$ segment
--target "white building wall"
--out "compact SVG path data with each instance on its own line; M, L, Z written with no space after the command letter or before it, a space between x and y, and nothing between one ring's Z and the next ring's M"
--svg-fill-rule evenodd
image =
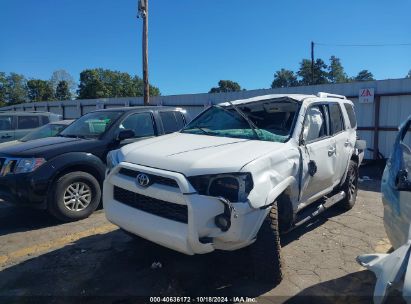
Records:
M220 103L226 101L270 94L292 93L315 94L319 92L326 92L348 96L354 103L359 127L374 127L374 104L359 104L358 99L359 90L365 88L374 88L375 94L380 96L380 127L396 127L411 114L411 79L395 79L375 81L346 83L342 84L329 84L288 88L268 89L223 93L205 94L193 94L150 97L151 105L178 106L185 107L192 117L198 115L207 105ZM4 107L0 110L23 110L30 111L34 110L48 111L64 115L66 119L74 118L102 107L108 108L122 106L143 106L143 97L133 98L108 98L89 100L80 100L56 102L44 102L20 104L13 106ZM379 131L379 150L385 157L389 156L396 133L392 131ZM367 141L367 146L373 148L374 130L359 130L359 136ZM366 157L371 158L373 153L367 153Z

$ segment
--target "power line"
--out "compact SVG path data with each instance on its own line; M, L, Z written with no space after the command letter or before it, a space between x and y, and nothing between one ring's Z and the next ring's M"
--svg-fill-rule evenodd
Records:
M411 46L411 43L390 43L372 44L339 44L321 43L317 43L316 41L315 45L324 46L343 47L384 47L407 46Z

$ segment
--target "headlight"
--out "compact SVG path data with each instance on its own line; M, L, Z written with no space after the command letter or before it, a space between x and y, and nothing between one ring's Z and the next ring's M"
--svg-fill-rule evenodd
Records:
M17 160L17 162L13 171L13 172L17 174L20 173L26 173L31 172L35 170L46 162L47 161L43 158L29 158L25 159L21 159Z
M122 161L123 161L124 157L120 149L116 149L118 150L113 150L108 153L107 156L106 160L107 168L107 174L116 166Z
M209 175L195 176L187 178L189 181L199 194L213 196L217 197L220 196L225 198L232 202L242 202L246 201L248 195L253 187L253 182L252 177L250 173L226 173L228 174Z

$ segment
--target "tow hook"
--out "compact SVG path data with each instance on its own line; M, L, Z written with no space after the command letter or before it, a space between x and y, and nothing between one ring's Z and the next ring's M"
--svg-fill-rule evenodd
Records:
M215 223L217 227L218 227L224 232L228 231L231 225L231 214L232 216L232 213L234 218L238 218L238 214L237 214L236 210L231 202L225 198L221 197L216 198L221 202L223 203L224 207L224 213L220 214L215 217Z

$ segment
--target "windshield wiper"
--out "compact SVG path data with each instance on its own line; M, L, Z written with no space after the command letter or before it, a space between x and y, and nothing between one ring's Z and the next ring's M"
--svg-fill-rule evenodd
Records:
M69 138L75 138L86 139L90 139L90 138L83 135L67 134L59 134L58 136Z
M230 101L228 101L228 102L240 116L244 118L244 120L248 123L254 134L257 139L260 139L259 134L258 136L257 130L259 130L259 128L249 119L245 113L236 106Z
M186 128L188 129L184 129L181 131L192 130L197 129L201 131L202 133L208 135L212 133L208 132L201 127L195 126L196 127Z

